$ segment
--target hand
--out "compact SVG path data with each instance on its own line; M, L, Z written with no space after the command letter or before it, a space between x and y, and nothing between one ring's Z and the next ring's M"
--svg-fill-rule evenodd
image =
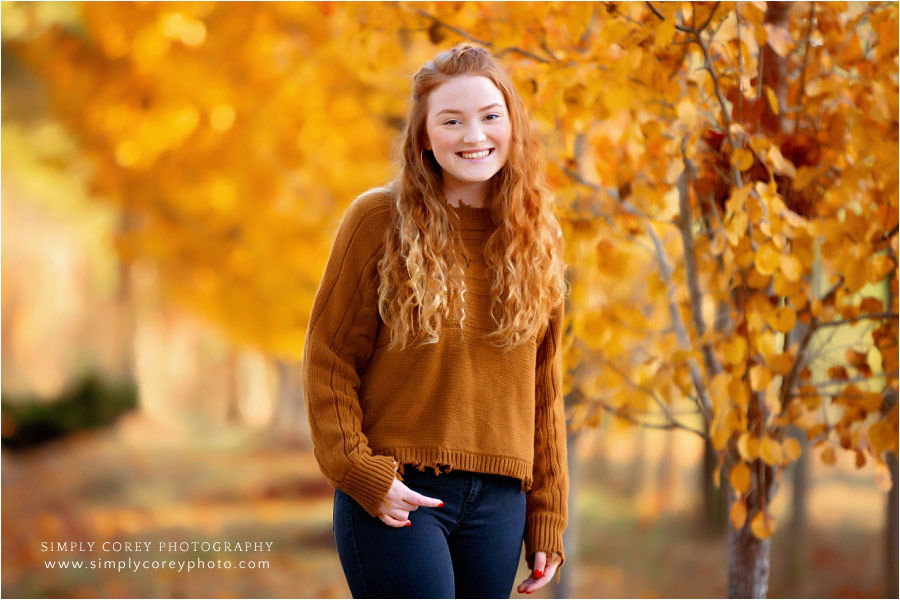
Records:
M441 500L425 496L410 489L401 481L395 478L389 491L378 507L378 516L381 521L393 527L404 527L411 523L408 519L409 512L414 511L420 506L439 507L444 504Z
M527 593L529 594L542 587L551 581L557 569L560 559L554 555L553 557L548 560L546 552L538 551L535 555L533 563L534 569L531 577L524 580L517 588L518 593Z

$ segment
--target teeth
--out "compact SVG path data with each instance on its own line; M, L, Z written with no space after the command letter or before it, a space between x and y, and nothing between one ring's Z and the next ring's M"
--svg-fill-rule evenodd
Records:
M486 150L481 152L473 153L460 153L463 158L472 159L482 158L488 156L491 150Z

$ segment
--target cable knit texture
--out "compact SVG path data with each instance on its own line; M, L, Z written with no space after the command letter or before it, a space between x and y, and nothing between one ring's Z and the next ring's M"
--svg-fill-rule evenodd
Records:
M402 480L404 464L418 469L433 468L437 476L453 469L510 476L520 479L528 501L524 541L527 565L532 570L535 551L556 552L565 564L562 536L567 524L568 479L564 407L561 393L562 373L561 345L563 305L556 307L539 333L523 345L506 352L495 347L482 337L495 327L490 314L490 281L481 249L495 226L487 209L449 207L466 278L465 318L460 327L461 305L457 297L451 303L451 317L443 321L439 343L423 345L417 340L403 350L388 350L389 333L377 309L378 271L385 230L390 227L391 199L387 192L378 188L361 195L349 207L339 227L311 313L304 354L302 381L316 460L330 484L351 496L374 518L395 477Z

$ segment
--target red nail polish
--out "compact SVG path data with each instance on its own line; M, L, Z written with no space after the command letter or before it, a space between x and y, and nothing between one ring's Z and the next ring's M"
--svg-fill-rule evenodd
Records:
M535 575L539 578L543 576L543 571L539 570L535 570Z
M444 506L444 502L441 501L438 506L438 507L442 507Z
M411 522L409 521L407 521L405 526L409 527L410 525L411 527Z

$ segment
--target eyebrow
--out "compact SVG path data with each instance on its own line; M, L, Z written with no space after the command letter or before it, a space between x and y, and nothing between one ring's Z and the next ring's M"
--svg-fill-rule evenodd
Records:
M451 109L443 109L436 114L436 116L440 116L441 114L446 113L462 114L462 111ZM487 106L481 108L477 111L482 112L489 109L494 107L498 107L502 108L502 105L498 103L494 103Z

